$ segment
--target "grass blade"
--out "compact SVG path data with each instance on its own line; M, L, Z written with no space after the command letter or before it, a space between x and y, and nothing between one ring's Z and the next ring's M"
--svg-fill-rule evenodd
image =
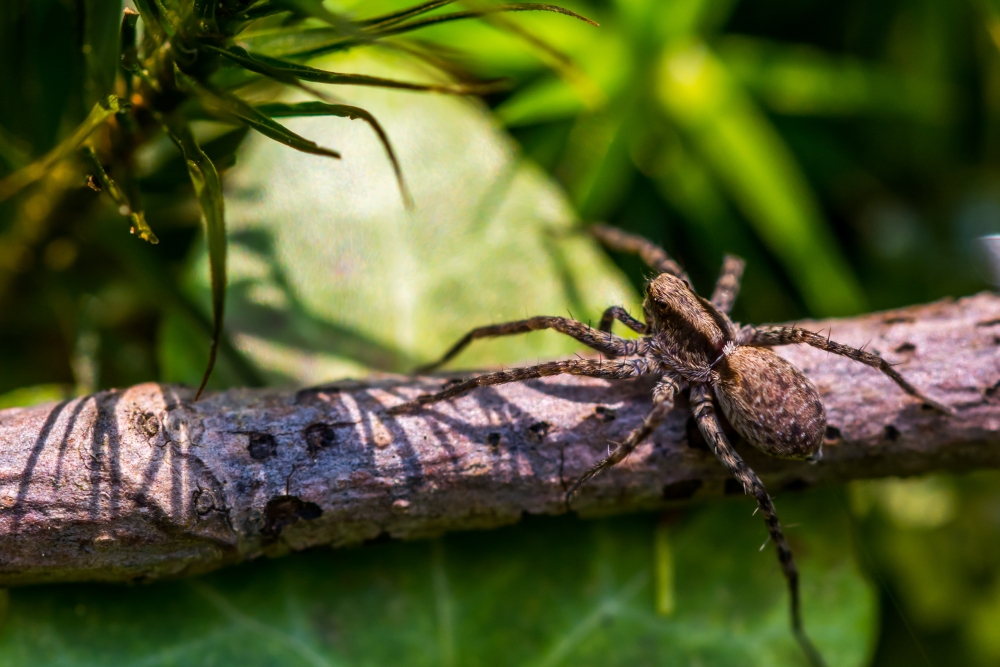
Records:
M190 179L200 206L205 224L210 266L213 317L212 340L208 364L195 398L196 401L204 390L214 367L223 330L226 283L226 265L227 245L222 186L216 167L200 147L187 123L183 121L174 121L165 128L183 154Z
M251 54L238 47L226 49L203 44L202 48L219 53L246 69L288 84L292 80L335 85L356 85L460 95L475 95L498 91L498 82L485 82L481 84L424 84L364 75L339 73L322 70L279 59L256 54Z
M257 111L270 117L333 116L355 119L360 119L368 123L377 135L391 161L405 206L409 209L413 209L413 201L405 183L400 165L386 133L380 124L370 112L358 107L341 104L330 104L322 102L304 102L300 103L273 103L256 106Z
M322 0L276 0L275 4L287 8L288 10L316 18L325 22L337 29L342 34L350 34L355 32L355 27L347 17L333 12L326 8Z
M356 25L364 28L368 28L374 26L380 26L392 25L408 19L453 3L455 0L430 0L430 1L401 10L387 14L377 16L367 19L356 21Z
M599 27L598 23L570 10L554 5L539 3L514 3L485 7L483 9L471 10L450 13L410 22L380 30L374 33L376 37L385 37L444 23L483 17L495 14L530 11L541 11L561 14L575 18L594 26Z
M108 194L118 207L118 212L130 219L132 223L132 233L137 234L143 240L153 244L160 242L146 221L144 212L134 210L132 203L118 185L108 176L95 151L91 146L85 146L83 152L94 172L94 176L104 192Z
M0 201L5 200L45 176L58 162L75 152L92 133L113 115L124 108L127 103L112 95L96 103L85 120L74 130L72 134L57 145L45 155L22 169L0 180Z
M322 147L275 122L267 115L241 99L231 94L211 89L186 76L178 70L174 75L181 89L195 93L207 111L224 119L232 119L244 124L271 139L305 153L330 157L336 159L341 157L338 152Z
M371 43L381 38L397 35L438 24L462 20L487 17L510 12L533 11L543 11L557 13L573 17L595 26L597 23L579 14L555 5L539 3L512 3L441 15L407 23L401 23L406 19L451 3L441 0L436 2L429 2L395 14L389 14L357 22L363 29L358 35L348 36L328 28L314 28L270 31L248 36L257 48L270 51L270 47L278 45L279 55L298 58L314 57ZM546 45L543 50L555 52L553 48ZM566 60L560 53L558 59ZM305 46L300 45L305 37Z

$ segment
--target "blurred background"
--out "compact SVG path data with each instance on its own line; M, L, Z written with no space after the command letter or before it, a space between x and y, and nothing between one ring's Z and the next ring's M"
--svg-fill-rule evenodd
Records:
M339 163L303 155L214 122L198 126L208 153L224 168L231 252L226 339L210 387L308 384L375 371L406 372L479 323L545 313L595 318L609 302L637 308L646 272L635 258L607 255L574 232L582 221L606 221L662 243L706 292L726 251L749 263L734 319L755 323L856 314L992 289L978 238L1000 232L1000 5L991 0L795 0L595 0L563 4L601 24L598 28L563 15L520 13L429 26L364 50L324 56L324 66L403 77L504 78L507 86L478 100L339 88L335 94L375 112L397 151L416 206L406 212L385 153L369 127L342 119L300 119L286 125L344 153ZM112 654L124 664L385 664L385 640L364 633L374 623L398 623L391 644L414 664L802 664L787 630L782 584L770 552L756 556L764 532L746 502L705 501L669 515L598 522L538 518L494 534L453 536L428 544L370 546L372 555L315 553L245 567L188 584L162 584L121 594L82 585L13 592L0 643L0 664L90 664ZM161 136L136 155L136 174L158 246L138 241L106 197L56 175L0 205L0 408L148 381L198 383L207 358L211 310L199 213L180 158ZM832 665L1000 665L1000 475L985 473L871 481L777 498L804 569L807 622ZM111 1L13 0L0 4L0 178L45 153L80 122L98 94L100 61L116 44L121 5ZM575 348L543 333L484 345L461 357L459 367L482 367L568 354ZM233 636L180 650L171 641L197 642L204 628L255 628L224 596L240 596L254 623L269 623L271 650L247 655ZM152 624L151 600L171 611L176 628L127 648L123 638ZM343 0L326 6L358 18L399 9L400 2ZM269 36L280 24L263 24L242 35L249 48L278 54L289 47ZM341 578L317 592L310 582L328 572L333 557ZM522 588L531 600L497 602L509 588ZM350 629L352 603L370 624ZM478 619L453 627L456 608ZM427 591L414 582L430 571ZM274 91L250 87L249 98ZM562 552L541 548L558 539Z

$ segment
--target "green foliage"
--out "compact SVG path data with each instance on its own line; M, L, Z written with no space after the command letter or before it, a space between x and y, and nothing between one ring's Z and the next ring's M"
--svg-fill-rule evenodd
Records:
M585 218L605 218L664 242L702 284L710 284L722 252L736 252L749 260L746 293L737 316L759 320L846 313L966 292L986 286L971 262L971 239L1000 226L983 208L997 201L994 168L979 160L995 160L996 106L992 80L997 54L974 3L844 4L679 0L668 3L639 1L569 5L600 22L601 30L529 16L519 23L532 35L542 35L576 66L552 67L553 56L521 36L483 24L435 29L427 37L466 50L481 76L510 76L518 83L509 95L496 98L496 111L528 152L560 178ZM627 265L638 279L638 266Z
M374 369L400 371L433 357L471 324L543 313L593 318L609 302L634 306L636 295L597 249L572 233L578 217L605 219L663 242L702 287L712 284L723 251L750 260L736 317L757 322L895 306L983 289L970 251L973 238L1000 231L999 13L995 2L842 3L712 0L577 2L570 7L602 27L553 15L549 5L429 2L412 8L394 0L137 1L142 21L113 2L34 0L0 3L0 376L0 406L26 405L87 390L153 380L201 381L215 332L220 360L213 386L322 381ZM787 627L784 585L749 505L730 503L686 511L666 528L647 516L596 522L542 519L494 533L453 535L438 543L389 544L335 553L316 552L153 587L60 586L13 591L0 638L0 664L347 664L409 660L457 664L562 660L566 664L671 664L801 664ZM996 664L1000 604L996 475L864 483L851 488L852 531L838 493L781 494L778 505L802 565L806 624L831 664L921 664ZM574 351L555 335L541 333L472 347L457 363L468 367L554 357ZM482 94L515 143L474 102L406 90ZM222 324L221 270L226 240L229 245L228 323ZM632 259L616 258L640 289L645 271ZM124 214L140 236L161 240L155 247L125 234ZM222 202L214 174L221 174L229 231L223 236ZM186 148L187 162L162 129L165 124ZM203 216L215 235L202 242ZM866 585L854 557L873 577Z
M226 244L223 197L215 163L202 149L188 123L191 118L206 116L253 129L271 139L302 152L340 159L340 154L289 131L249 103L219 87L239 88L254 82L257 75L309 91L303 82L337 85L357 85L454 94L471 94L488 90L478 85L404 81L367 75L332 72L263 54L251 54L233 40L248 27L282 21L270 35L279 40L298 33L296 23L307 16L319 20L339 36L358 40L351 46L371 46L387 35L405 32L438 22L440 18L401 24L399 12L358 22L326 9L319 0L247 3L212 0L145 0L137 2L138 13L127 8L121 21L117 55L107 42L97 43L98 38L120 23L110 4L84 3L79 19L84 25L85 88L89 94L103 86L108 93L115 83L115 63L122 65L117 87L128 98L123 104L114 94L101 99L82 123L43 157L0 180L0 203L51 173L99 129L105 132L84 149L88 169L123 211L133 218L134 228L143 239L155 242L134 186L134 154L158 124L180 148L206 225L212 280L212 342L198 397L212 374L224 327L223 319L226 284ZM485 13L514 11L548 11L583 18L552 5L518 4L496 7ZM106 172L103 159L118 163L134 196L126 196ZM418 16L447 3L431 3L409 8L404 17ZM450 21L477 17L484 12L465 12L448 17ZM138 19L143 25L143 44L136 44ZM280 26L291 21L289 30Z
M12 591L4 634L0 639L0 665L220 665L539 665L676 665L790 667L804 664L787 627L787 601L781 576L770 551L757 548L767 533L750 517L752 503L731 501L692 511L683 520L660 523L650 515L586 521L569 518L537 518L513 528L448 536L440 540L373 545L351 550L318 551L238 567L194 580L139 587L65 586ZM874 601L852 560L843 506L830 491L797 496L794 506L780 508L801 525L790 533L796 548L806 556L804 574L806 608L818 645L829 657L831 667L863 666L872 648ZM675 609L667 615L657 613L657 597L671 595Z

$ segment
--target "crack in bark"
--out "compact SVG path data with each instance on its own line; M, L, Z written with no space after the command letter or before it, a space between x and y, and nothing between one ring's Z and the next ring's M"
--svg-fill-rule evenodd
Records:
M192 402L191 389L150 383L50 405L0 411L0 585L77 580L148 580L192 574L262 555L271 556L320 544L349 545L389 538L420 538L452 530L493 527L516 522L525 514L562 514L566 487L643 419L650 406L648 379L612 382L566 375L488 389L408 415L388 416L383 409L440 386L447 379L380 376L291 392L235 389ZM832 338L854 346L871 340L921 390L957 409L953 418L927 411L871 368L803 346L776 350L801 368L820 389L828 414L824 460L817 465L776 460L736 442L735 446L771 488L786 490L858 478L1000 466L1000 343L994 327L1000 320L1000 297L985 294L851 319L803 324L809 330L832 328ZM688 400L682 395L664 425L622 465L583 487L571 510L588 515L658 508L725 491L726 473L709 451L690 440Z

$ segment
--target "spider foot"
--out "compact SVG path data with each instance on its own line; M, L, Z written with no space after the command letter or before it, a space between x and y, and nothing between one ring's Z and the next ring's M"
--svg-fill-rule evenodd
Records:
M607 457L603 459L585 472L573 485L566 494L566 501L567 505L581 486L598 475L620 462L625 456L622 446L618 445L614 451Z
M423 403L418 400L413 400L391 407L386 410L387 414L392 415L398 415L412 412L422 407Z
M946 405L932 399L922 394L914 396L925 405L947 416L954 416L956 413L954 409Z

